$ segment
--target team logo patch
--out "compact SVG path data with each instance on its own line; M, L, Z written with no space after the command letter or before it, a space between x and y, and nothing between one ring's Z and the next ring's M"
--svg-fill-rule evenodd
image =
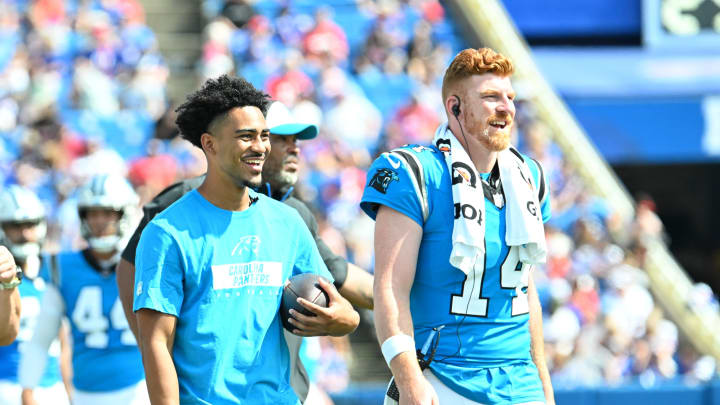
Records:
M460 183L467 183L470 187L475 188L476 186L477 179L473 169L468 165L462 162L452 162L452 185Z
M385 194L389 186L392 181L398 181L399 178L395 172L389 169L382 168L384 169L378 169L370 181L368 185L373 188L382 193Z
M246 252L251 253L256 253L258 252L261 241L259 237L255 235L245 236L239 239L232 251L231 256L237 255L241 255Z
M442 152L449 152L450 150L450 140L448 139L439 139L436 143L436 147Z

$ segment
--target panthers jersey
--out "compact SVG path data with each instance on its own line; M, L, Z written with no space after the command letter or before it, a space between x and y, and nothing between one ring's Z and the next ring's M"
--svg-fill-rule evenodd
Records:
M18 368L23 347L31 339L40 309L40 302L45 286L45 281L40 277L33 280L25 278L19 287L22 307L19 332L16 340L10 346L0 346L0 380L18 383ZM60 346L59 340L55 339L50 347L48 360L45 371L39 386L44 387L49 387L61 381L59 364Z
M379 205L385 205L409 217L422 227L423 233L418 255L415 278L410 294L410 304L416 344L421 347L434 327L446 326L440 331L435 358L430 367L439 378L454 390L472 398L474 369L504 366L530 360L530 343L527 286L530 266L519 262L517 248L509 248L505 241L506 224L504 199L486 195L484 202L486 227L484 267L478 266L468 275L450 264L449 259L452 248L452 234L455 214L470 215L480 210L455 206L452 193L452 179L443 154L435 147L407 146L381 155L370 168L361 206L368 215L375 219ZM528 157L520 155L531 171L539 195L543 221L547 221L550 216L548 193L540 165ZM491 174L478 173L485 181Z
M141 356L135 340L126 320L118 295L115 272L103 274L88 250L80 252L66 252L44 261L43 275L56 286L65 304L65 313L70 323L73 343L73 383L78 390L92 392L102 392L118 390L136 384L144 378Z

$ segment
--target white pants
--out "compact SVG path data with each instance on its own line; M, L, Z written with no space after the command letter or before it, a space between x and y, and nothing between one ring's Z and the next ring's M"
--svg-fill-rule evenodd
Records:
M144 379L137 384L120 390L105 392L91 392L75 390L73 397L73 405L150 405L146 384Z
M440 405L483 405L485 404L478 403L460 395L449 388L432 373L429 369L424 369L423 374L435 391L439 401ZM385 395L384 400L384 405L398 405L398 402ZM515 405L544 405L544 402L524 402L526 403L514 404Z
M70 405L63 382L59 382L49 387L37 387L32 391L35 399L39 405ZM21 405L22 387L18 384L6 381L0 381L0 405Z

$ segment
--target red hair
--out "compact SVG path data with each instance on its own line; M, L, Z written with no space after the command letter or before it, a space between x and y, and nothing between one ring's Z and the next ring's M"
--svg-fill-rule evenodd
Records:
M487 73L491 73L503 76L509 76L515 71L512 62L505 56L489 48L484 48L474 49L470 48L462 51L455 56L445 73L442 84L442 96L444 101L449 95L450 90L456 83L473 75L479 75Z

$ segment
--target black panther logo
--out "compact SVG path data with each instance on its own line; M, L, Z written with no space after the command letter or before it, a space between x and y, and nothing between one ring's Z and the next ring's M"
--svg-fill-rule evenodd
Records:
M388 187L392 181L398 181L399 179L396 173L392 170L383 168L384 169L378 169L377 171L370 181L369 186L384 194L386 193Z

